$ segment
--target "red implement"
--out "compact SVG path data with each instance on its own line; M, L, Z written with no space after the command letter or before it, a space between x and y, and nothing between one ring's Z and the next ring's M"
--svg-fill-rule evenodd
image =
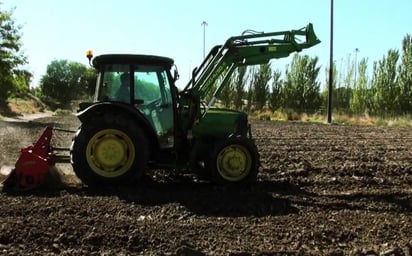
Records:
M30 146L21 149L21 154L15 165L15 168L11 172L3 183L5 189L26 190L38 187L42 184L50 167L54 166L56 160L56 156L53 151L50 145L53 128L51 127L46 127L42 134L36 143Z

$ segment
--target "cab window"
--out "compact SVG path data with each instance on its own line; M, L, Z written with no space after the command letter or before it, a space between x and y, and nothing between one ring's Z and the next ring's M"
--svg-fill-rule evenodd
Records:
M97 98L98 101L116 101L128 103L130 102L130 65L106 65L105 68L99 77L100 81L99 86L97 92L98 93Z

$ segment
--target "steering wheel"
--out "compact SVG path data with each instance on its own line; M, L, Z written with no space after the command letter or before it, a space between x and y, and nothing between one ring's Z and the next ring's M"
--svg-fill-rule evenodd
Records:
M142 104L139 106L143 112L144 112L148 115L159 106L161 102L161 98L160 98L153 100L147 103L146 102Z
M153 109L156 108L157 105L160 105L162 99L160 98L156 99L151 101L146 104L143 104L149 108Z

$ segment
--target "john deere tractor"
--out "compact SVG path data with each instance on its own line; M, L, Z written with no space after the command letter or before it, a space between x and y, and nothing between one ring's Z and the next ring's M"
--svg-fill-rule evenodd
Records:
M247 114L239 111L214 107L214 103L220 92L227 84L232 73L238 66L264 64L273 59L286 57L293 53L320 43L313 30L312 23L301 29L268 33L245 33L239 36L230 37L224 44L213 47L199 67L194 69L192 77L185 88L179 92L175 85L178 74L172 58L149 55L110 54L93 57L92 53L88 52L89 61L98 72L97 82L94 102L81 103L77 116L81 123L71 146L71 161L75 174L88 186L103 186L121 184L138 179L149 169L161 169L173 171L185 171L198 172L215 183L248 183L256 180L259 167L259 154L253 139ZM211 99L205 102L206 97Z

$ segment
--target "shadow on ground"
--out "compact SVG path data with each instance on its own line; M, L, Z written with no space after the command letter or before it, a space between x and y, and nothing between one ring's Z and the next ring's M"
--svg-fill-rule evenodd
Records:
M54 197L61 195L62 191L66 193L92 197L117 197L124 202L147 206L160 206L170 204L180 204L196 215L226 217L256 217L275 216L291 214L297 214L300 208L317 208L335 211L344 210L363 210L379 212L385 212L389 211L411 213L412 199L410 193L396 193L377 191L373 193L338 194L324 195L313 193L287 181L259 181L249 186L227 186L215 185L209 182L199 181L183 176L178 176L173 179L164 180L160 181L154 178L147 176L137 183L131 185L103 188L89 188L80 184L67 186L62 182L57 175L44 186L34 190L23 192L8 191L9 195L19 195L26 194L31 196Z
M103 188L90 188L82 186L70 186L60 183L59 177L52 177L54 181L48 181L46 185L36 189L27 191L22 191L4 190L11 196L19 196L23 195L45 197L53 197L60 196L62 192L84 196L99 197L117 197L126 203L131 203L148 206L158 206L177 203L185 207L190 211L197 215L207 216L240 217L254 216L259 217L280 215L284 215L298 212L297 208L291 205L288 199L275 196L274 192L283 191L286 185L282 184L263 182L259 182L251 186L220 186L207 182L197 181L186 179L170 180L166 182L161 182L146 176L142 181L133 185Z

